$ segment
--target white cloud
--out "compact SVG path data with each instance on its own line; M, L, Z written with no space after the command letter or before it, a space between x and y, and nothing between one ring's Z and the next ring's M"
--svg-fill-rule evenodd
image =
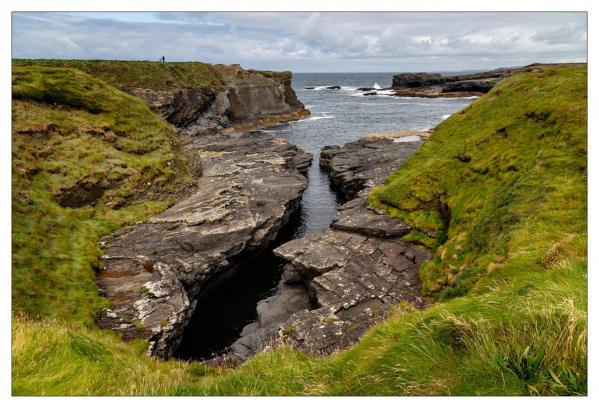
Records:
M531 12L527 13L432 13L359 12L273 13L269 12L251 13L174 13L13 13L13 57L44 58L156 59L165 54L168 60L199 60L215 63L239 63L249 67L269 69L289 69L297 71L361 71L449 70L521 65L534 62L573 61L586 60L586 13Z

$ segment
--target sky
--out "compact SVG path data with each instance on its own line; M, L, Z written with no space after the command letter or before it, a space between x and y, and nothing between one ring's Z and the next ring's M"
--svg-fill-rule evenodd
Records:
M284 70L299 72L369 72L454 71L519 66L537 62L587 62L587 15L583 12L332 12L238 12L232 13L200 12L12 12L12 58L19 58L157 60L164 55L168 61L201 61L211 63L241 64L245 68Z

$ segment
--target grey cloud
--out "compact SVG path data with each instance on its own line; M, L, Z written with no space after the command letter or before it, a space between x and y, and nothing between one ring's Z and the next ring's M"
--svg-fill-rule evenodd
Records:
M153 13L141 22L123 15L116 19L102 15L57 13L13 13L13 57L32 58L72 58L155 59L164 54L170 60L199 60L215 63L239 63L248 67L267 69L289 69L297 71L397 71L417 69L430 70L450 70L518 65L534 62L569 61L586 61L586 13L456 13L340 13L315 12L311 13L185 13Z

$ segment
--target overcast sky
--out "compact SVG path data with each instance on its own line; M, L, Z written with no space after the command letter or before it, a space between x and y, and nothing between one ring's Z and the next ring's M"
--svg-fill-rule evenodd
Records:
M202 61L212 63L238 63L247 68L286 70L298 72L396 72L417 70L440 71L492 68L523 65L535 62L586 62L587 13L530 12L464 13L344 12L200 13L177 12L167 13L133 12L63 13L15 12L12 17L12 57L20 58L158 60L163 54L168 61Z

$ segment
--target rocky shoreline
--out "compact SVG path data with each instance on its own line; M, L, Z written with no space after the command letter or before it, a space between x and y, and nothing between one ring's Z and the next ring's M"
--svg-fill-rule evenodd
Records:
M205 89L161 91L130 89L131 93L144 98L153 109L180 130L187 159L198 186L198 191L147 221L120 230L102 240L103 254L96 282L113 305L102 311L97 321L98 326L119 331L125 339L145 339L149 341L148 354L164 359L173 355L198 302L271 244L298 206L307 183L306 173L312 156L282 139L263 134L239 132L283 120L296 119L309 114L293 92L290 73L247 71L237 66L217 66L227 85L219 92ZM383 318L393 306L403 301L419 308L427 304L419 295L419 265L430 257L424 249L405 243L401 239L411 228L386 215L364 208L364 199L373 186L379 184L417 150L431 132L405 131L372 134L342 146L326 146L321 150L320 165L329 173L331 182L349 201L340 207L328 230L285 243L272 251L287 262L276 294L257 303L257 322L247 325L227 353L204 363L215 365L236 365L272 344L287 344L312 354L327 354L354 344L366 330Z
M228 85L219 94L207 89L174 89L168 92L143 89L128 89L132 94L144 98L155 111L179 129L190 169L198 186L197 191L165 211L144 222L124 228L103 239L101 245L104 252L96 278L101 293L111 301L111 307L102 310L97 321L98 326L120 332L125 339L149 339L148 354L164 359L170 358L176 349L197 302L224 281L231 278L245 264L271 243L299 205L302 193L307 185L306 175L312 156L282 139L263 134L245 134L234 131L239 128L248 129L255 125L301 117L310 114L297 99L291 86L291 73L247 71L234 66L216 66Z
M229 353L206 362L215 365L235 365L273 344L287 344L311 354L321 355L345 348L357 342L363 333L384 317L391 307L403 301L421 309L427 302L418 295L420 285L418 271L420 264L431 257L423 248L413 246L402 241L401 237L409 232L411 228L384 214L375 212L364 207L364 198L373 186L380 183L418 149L430 132L413 132L409 131L373 134L342 146L329 146L322 149L320 163L329 173L334 184L339 187L350 201L341 206L329 229L303 238L290 241L274 249L274 253L287 261L277 293L259 303L257 309L258 321L245 327L240 338L231 347Z

